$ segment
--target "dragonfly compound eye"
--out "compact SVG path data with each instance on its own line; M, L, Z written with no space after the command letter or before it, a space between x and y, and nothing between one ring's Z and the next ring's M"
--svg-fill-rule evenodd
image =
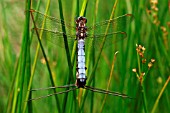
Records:
M85 23L87 23L87 19L84 17L83 19Z

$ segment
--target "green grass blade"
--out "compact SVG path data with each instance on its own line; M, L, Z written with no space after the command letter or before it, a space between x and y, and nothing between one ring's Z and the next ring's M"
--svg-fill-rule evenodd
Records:
M13 103L12 105L13 101L12 103L14 96L14 87L13 87L15 84L16 79L17 71L15 71L13 77L11 86L9 92L7 106L6 113L10 113L12 108L12 107ZM18 60L17 63L15 67L16 70L18 67Z
M67 82L68 85L69 83L70 85L71 81L73 81L73 68L71 60L71 56L70 55L68 43L67 38L67 36L63 34L65 47L67 58L67 60L69 68L69 78ZM64 20L63 11L62 5L62 1L60 0L58 0L59 5L60 15L61 20L65 21ZM65 113L66 108L65 110L65 108L67 100L68 94L69 93L65 93L63 101L63 103L62 107L63 105L62 112ZM65 34L66 32L66 30L64 26L62 26L62 30ZM67 91L69 88L66 88ZM75 94L75 91L72 92Z
M30 59L30 56L27 55L31 55L27 53L31 52L29 50L28 52L26 51L30 49L27 48L31 48L28 46L30 46L29 41L29 35L30 37L29 32L29 28L30 16L29 12L26 12L26 17L24 29L23 40L23 47L22 45L23 50L21 50L21 55L20 59L21 57L23 61L21 63L21 77L19 87L20 87L20 91L18 96L19 98L18 105L16 106L19 106L17 110L18 110L18 113L21 113L22 104L23 100L23 90L24 92L23 88L24 88L23 86L24 82L24 78L26 75L29 76L31 75L27 75L26 70L29 71L30 71L30 67L26 66L26 61L28 56L28 59ZM31 1L29 0L27 1L26 2L26 8L24 9L29 10L31 5ZM27 69L24 68L26 67Z
M16 65L14 66L15 63L13 64L12 65L13 59L16 59L14 53L13 54L13 49L10 42L8 32L7 19L6 15L6 11L4 1L2 1L1 4L2 9L3 9L1 13L2 13L3 16L2 21L3 22L2 25L2 29L4 29L4 39L2 36L2 46L4 49L4 50L0 52L2 52L4 57L4 61L1 61L2 60L0 57L1 66L0 64L0 68L1 68L5 67L3 68L8 69L8 72L5 74L9 74L10 79L11 78L13 77L11 84L10 82L10 87L8 92L8 96L7 100L6 107L4 110L5 113L10 113L12 108L12 103L14 92L14 87L13 87L15 83L16 77L16 70L13 69L16 69L18 66L18 61L16 61ZM13 68L14 67L16 68ZM11 74L12 73L14 74Z
M86 8L87 8L88 0L84 0L83 3L80 14L80 16L85 16Z
M72 15L73 13L72 18L73 19L74 19L76 13L76 18L77 17L79 16L79 0L76 0L74 4L73 2L73 9L74 7ZM71 61L72 65L74 65L76 56L76 52L77 48L76 50L77 46L77 41L75 41L73 47L71 57ZM76 93L76 91L73 91L73 97L75 110L73 111L77 111L75 112L79 113L78 99L75 98L77 98ZM73 105L71 102L72 106L70 106L72 110ZM72 82L74 82L73 79ZM74 27L74 22L73 25ZM75 13L73 12L77 12Z
M88 51L90 51L88 53L90 54L87 54L86 66L87 66L86 74L88 77L90 70L89 72L90 68L89 70L90 66L91 63L92 67L94 67L95 63L95 51L94 44L94 40L93 39L89 42L90 44L89 43L90 47L89 45ZM94 12L94 17L93 26L94 26L96 22L96 18L98 13L98 8L99 0L96 0L94 6L94 10L93 8ZM94 105L94 92L91 92L91 103L90 112L93 113ZM92 86L95 87L95 77L94 77L92 81ZM94 33L92 34L95 34L95 30ZM91 43L93 45L90 45ZM91 61L90 59L91 57ZM95 75L95 71L94 74Z
M25 74L26 61L27 57L27 50L29 39L29 13L26 13L26 18L25 22L24 31L22 43L22 49L20 54L19 63L19 67L17 69L17 77L15 87L14 99L13 104L12 113L16 112L21 113L22 105L21 105L23 101L23 88L24 88L23 86ZM26 9L31 9L29 8L30 6L30 1L29 1L27 2L26 3ZM16 107L17 105L17 109L15 109Z
M116 56L118 52L119 51L117 51L114 56L114 58L112 62L112 65L109 78L106 90L110 90L109 89L111 83L111 80L113 76L114 67L115 67ZM102 113L104 106L105 105L108 94L105 94L105 96L100 110L100 113Z
M169 76L162 89L161 90L161 91L158 96L155 102L152 110L151 113L155 113L155 111L158 105L160 99L164 91L168 84L170 80L170 76Z

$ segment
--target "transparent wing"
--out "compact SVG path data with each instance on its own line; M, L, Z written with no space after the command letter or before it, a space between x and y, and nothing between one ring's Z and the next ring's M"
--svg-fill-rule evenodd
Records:
M89 43L88 39L93 39L95 45L93 46L98 46L102 43L103 37L106 37L105 44L104 48L109 45L111 45L120 40L122 40L127 37L126 36L125 28L133 19L133 15L129 14L125 14L125 15L120 16L110 20L106 20L102 22L98 23L97 22L94 26L88 27L88 36L86 39L86 45L89 45ZM43 14L43 13L34 10L30 13L34 13L32 14L37 17L36 20L36 28L39 32L40 34L40 31L43 31L42 37L43 40L47 41L47 40L51 42L55 45L59 46L64 47L64 42L63 35L66 35L68 40L68 43L71 44L75 41L76 35L75 30L76 32L76 28L70 25L65 23L64 20L62 20L49 16ZM66 31L66 33L63 33L62 28L63 27L65 27ZM44 22L44 26L43 24ZM109 23L109 27L108 25ZM117 38L114 38L115 37Z
M73 27L69 24L65 24L63 20L58 19L47 15L44 15L43 13L33 10L31 10L32 15L33 14L35 21L36 27L32 29L35 30L33 31L37 30L40 37L43 37L41 38L43 43L45 43L47 41L51 42L53 45L57 46L64 47L64 42L63 35L66 35L67 37L68 43L69 45L73 44L73 43L75 40L75 27ZM65 33L62 31L62 27L65 27L67 33ZM38 35L35 32L34 31L34 36ZM74 34L71 34L72 33Z
M49 42L54 46L58 46L63 48L65 47L64 43L65 45L63 35L66 35L67 37L68 44L69 46L73 45L73 44L75 40L75 35L66 34L62 32L52 31L45 29L37 28L35 29L34 30L34 37L37 37L37 33L36 35L35 30L37 30L40 36L41 37L42 37L41 39L44 45L45 44L48 42Z
M98 23L97 22L94 26L88 27L88 38L87 36L86 40L93 38L94 42L95 46L94 44L95 47L99 46L102 42L104 37L106 38L104 48L117 42L124 39L127 36L125 30L126 30L126 26L131 23L131 22L134 18L133 15L129 14L125 14L125 15L120 16L110 20L106 20L102 22Z
M106 20L102 22L98 23L97 22L94 26L88 27L87 31L88 30L90 36L93 36L93 34L96 35L101 34L105 34L106 32L107 27L108 28L108 32L107 33L110 34L114 32L112 31L116 32L120 31L125 32L125 29L127 25L131 23L131 22L134 18L132 14L127 14L120 16L110 20ZM109 23L109 27L108 25Z
M91 45L91 40L89 39L93 39L93 42L95 50L99 50L101 47L104 40L104 44L103 48L105 48L114 44L117 42L122 40L126 38L127 36L126 32L117 31L119 32L114 32L104 35L106 34L93 35L92 37L88 37L85 42L86 42L86 45L90 45L89 44Z
M76 28L77 27L72 26L69 21L67 24L64 20L58 19L54 17L46 15L40 12L35 10L31 10L31 12L34 16L36 21L36 24L37 28L42 28L43 26L43 29L47 29L51 31L58 32L63 32L62 27L65 27L67 33L69 33L73 31L75 32ZM45 24L44 28L43 25L42 27L43 23L45 23Z

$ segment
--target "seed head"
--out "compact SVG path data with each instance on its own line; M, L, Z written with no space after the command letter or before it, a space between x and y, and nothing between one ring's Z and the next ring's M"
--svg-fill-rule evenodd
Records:
M143 71L141 74L142 78L145 74Z
M170 27L170 22L167 22L168 27Z
M146 59L143 59L142 62L143 64L146 63Z
M152 62L149 62L148 65L149 70L153 65Z
M144 51L147 49L143 46L142 49Z
M133 67L132 72L136 73L137 71L135 67L134 69Z
M166 32L167 31L165 27L163 26L160 27L163 32Z
M137 45L136 43L136 50L137 52L140 56L141 57L143 58L144 56L145 47L141 45Z
M158 0L150 0L150 3L154 5L157 5L158 4Z
M143 71L139 77L139 80L142 85L143 79L143 77L145 74Z
M138 46L140 50L142 47L141 45Z
M144 56L144 55L141 51L139 54L142 59Z
M151 61L153 64L155 61L155 59L152 58Z

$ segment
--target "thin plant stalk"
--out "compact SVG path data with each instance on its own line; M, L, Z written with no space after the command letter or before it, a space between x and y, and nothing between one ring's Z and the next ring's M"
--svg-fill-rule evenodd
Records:
M14 101L13 105L14 105L12 109L12 113L17 112L17 113L21 113L22 104L21 106L23 99L23 90L24 86L23 88L25 73L26 62L27 56L27 50L29 39L29 20L30 16L29 13L26 13L26 15L24 27L24 31L22 43L22 47L19 60L19 67L17 73L17 81L19 82L16 82L15 91ZM30 9L30 7L31 1L29 0L27 1L26 2L26 10ZM14 108L14 106L15 108L17 104L17 109Z
M88 0L84 0L83 4L81 9L80 16L84 16L85 14L88 2Z
M69 78L67 82L67 84L70 84L71 81L73 81L73 68L71 60L70 51L69 53L69 48L68 44L67 37L65 34L63 34L65 47L67 59L68 64L69 68ZM60 0L58 0L58 2L60 13L59 11L61 20L65 21L64 20L64 19L62 7L62 1ZM63 105L62 112L65 113L65 108L67 100L68 94L69 93L65 93L63 101L63 104L62 107ZM62 26L62 29L63 33L67 33L66 32L66 30L64 26ZM75 96L75 91L73 91L73 92ZM66 88L67 91L69 88ZM61 22L62 24L62 21Z
M93 50L91 50L92 56L92 67L94 67L95 63L95 53L94 42L94 38L92 41L92 45L93 44L91 49ZM98 13L98 8L99 0L96 0L95 9L94 15L94 19L93 26L94 26L96 22L96 18ZM93 113L94 105L94 92L92 92L91 101L91 105L92 105L91 109L91 113ZM94 88L95 84L95 78L94 76L92 85ZM95 34L95 31L92 33ZM90 61L89 60L89 62L90 62ZM94 74L95 76L95 73Z
M74 43L71 56L71 62L73 66L75 62L76 51L77 49L76 50L77 46L77 41L74 41ZM73 19L75 14L73 13L76 12L76 17L78 17L79 13L79 0L77 0L73 3L73 7L76 7L73 9L72 18ZM78 99L75 98L77 98L76 93L76 91L73 91L73 98L75 105L75 111L78 113L79 113ZM74 82L73 79L72 82ZM72 106L71 107L72 109Z
M12 67L11 61L12 62L11 56L15 56L12 54L12 50L13 50L10 43L9 38L7 24L7 20L5 6L3 1L2 0L1 7L4 9L2 10L3 20L2 18L3 23L2 25L4 29L4 38L2 38L3 46L6 49L2 52L4 52L5 60L7 67L8 65L9 71L8 69L9 73L12 73L11 67ZM7 102L5 110L5 113L10 113L10 111L12 108L12 104L14 93L14 88L13 86L15 85L17 70L14 70L14 73L12 75L13 79L12 80L8 94ZM17 69L18 67L18 59L15 64L14 69ZM3 66L2 62L1 63Z
M148 113L147 105L146 94L143 83L141 84L140 85L140 90L142 94L142 96L144 108L145 113Z
M151 113L155 113L155 111L158 105L160 99L162 95L165 90L165 89L167 86L170 80L170 76L169 76L161 90L156 100L152 109Z
M107 89L105 90L109 90L110 84L111 84L111 80L113 75L114 69L114 65L116 60L116 56L118 52L116 52L114 56L114 58L112 62L112 65L110 73L109 80L107 85ZM104 100L103 101L102 106L100 110L100 113L102 113L104 106L105 105L108 94L105 94Z
M147 105L146 94L144 87L143 81L143 77L142 80L139 81L139 84L140 88L139 86L142 96L143 105L145 113L148 113ZM141 73L142 75L141 63L140 56L137 52L137 58L138 64L139 74L141 74L137 76L142 76Z

